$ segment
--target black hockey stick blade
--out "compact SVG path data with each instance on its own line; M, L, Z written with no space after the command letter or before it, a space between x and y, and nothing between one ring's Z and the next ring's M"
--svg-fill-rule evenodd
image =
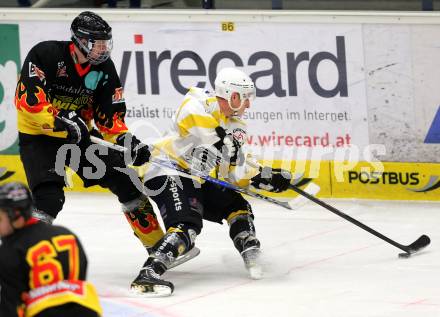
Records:
M402 249L406 251L405 253L400 253L399 256L401 258L407 258L411 256L413 254L421 250L429 245L431 241L429 237L426 235L422 235L415 241L409 245L407 246L402 246Z

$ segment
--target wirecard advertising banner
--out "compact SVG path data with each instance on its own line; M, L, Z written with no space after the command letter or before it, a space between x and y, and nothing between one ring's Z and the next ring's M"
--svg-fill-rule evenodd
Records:
M113 22L114 38L113 58L124 85L127 108L127 123L141 138L160 137L169 127L171 118L188 87L195 85L211 90L217 69L227 66L240 66L256 81L258 97L245 117L249 124L248 142L256 154L266 158L303 159L368 160L375 154L378 159L385 161L418 161L439 162L440 138L439 123L440 90L436 89L436 83L440 83L438 49L435 38L440 38L440 28L436 26L364 24L341 24L235 23L232 29L222 29L221 23L151 22L137 22L127 23ZM52 39L69 39L69 22L19 22L19 40L22 61L30 48L38 41ZM4 87L12 86L10 65L1 66L6 75L1 78Z
M257 97L244 117L248 124L248 144L253 147L254 152L279 159L295 159L299 150L310 159L310 154L322 155L337 147L344 148L355 145L363 149L369 144L361 27L351 25L335 26L313 25L284 25L282 32L279 25L257 25L249 23L236 23L234 32L221 32L218 23L184 24L155 23L147 26L148 33L144 33L145 25L135 24L125 27L122 34L118 33L123 51L115 55L116 62L121 65L121 74L123 78L129 107L127 114L129 121L148 120L162 132L168 127L173 114L182 101L182 96L189 86L195 85L211 90L217 69L237 65L250 75L257 87Z
M304 158L333 159L335 148L347 149L353 145L360 149L365 149L369 143L362 34L360 25L257 25L253 23L236 23L233 32L221 30L218 23L113 23L114 47L112 56L123 83L127 107L126 121L136 134L144 138L161 136L167 131L174 113L183 100L183 96L192 85L211 90L218 69L229 66L238 66L251 76L257 87L257 98L244 118L249 122L248 143L259 156L289 159ZM27 52L37 40L47 39L68 39L68 25L61 23L46 23L24 22L20 24L23 53ZM36 37L35 28L46 30Z
M189 86L197 86L211 90L216 72L223 67L236 66L248 73L257 85L257 98L244 118L248 123L248 142L256 156L278 162L290 162L292 169L303 173L302 185L312 180L321 186L321 197L356 197L369 198L438 200L440 187L440 88L440 57L440 26L415 24L315 24L230 22L226 23L214 22L131 22L126 24L109 20L113 28L114 46L112 56L124 87L127 110L126 119L131 130L147 142L159 138L169 130L172 118ZM26 179L18 157L17 128L14 101L15 86L22 62L32 46L43 40L69 40L70 22L26 21L0 24L0 75L0 181ZM409 164L401 162L421 162Z
M440 51L434 39L440 37L440 27L417 25L337 24L235 23L232 29L224 29L219 22L196 23L176 22L137 22L127 23L113 22L114 48L112 56L124 86L129 127L142 138L161 137L169 128L172 116L181 102L188 87L197 86L211 90L216 72L223 67L237 65L251 76L257 87L257 97L245 117L248 124L248 142L256 154L263 157L288 160L293 159L369 160L374 153L378 159L386 161L418 161L439 162L440 138L439 118L440 90L435 88L440 79L438 55ZM69 22L46 22L27 21L16 24L0 25L0 31L10 44L2 46L0 78L3 95L0 121L1 137L1 151L10 151L16 139L16 130L11 107L17 71L30 48L41 40L57 39L64 40L69 39ZM20 56L11 52L21 47Z

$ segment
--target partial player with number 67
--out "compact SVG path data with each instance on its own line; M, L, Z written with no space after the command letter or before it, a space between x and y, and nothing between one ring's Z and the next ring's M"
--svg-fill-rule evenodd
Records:
M53 226L31 217L32 199L28 188L20 183L7 183L0 186L0 236L1 240L0 251L0 284L1 288L0 305L0 316L9 317L25 316L30 317L49 317L53 316L74 317L96 317L102 315L102 311L95 288L92 284L86 281L87 259L83 248L76 235L66 228L59 226Z

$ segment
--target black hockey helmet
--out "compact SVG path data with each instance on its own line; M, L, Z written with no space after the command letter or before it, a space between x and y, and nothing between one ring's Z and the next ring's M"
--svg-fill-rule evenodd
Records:
M91 64L100 64L109 58L112 48L112 29L107 22L98 15L90 11L84 11L77 16L72 22L71 27L71 40L81 51Z
M1 185L0 186L0 208L6 211L10 220L13 221L17 220L22 215L26 221L31 217L32 204L32 200L30 192L28 188L24 184L17 182L11 182Z

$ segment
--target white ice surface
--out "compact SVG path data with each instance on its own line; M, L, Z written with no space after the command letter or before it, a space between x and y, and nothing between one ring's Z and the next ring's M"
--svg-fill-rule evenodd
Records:
M88 278L97 286L106 317L239 317L279 316L306 317L330 316L341 317L440 317L440 203L356 201L327 201L344 212L405 246L424 234L430 236L433 242L422 252L407 259L398 258L400 250L311 202L293 213L263 202L252 201L256 222L257 234L262 244L265 278L257 281L248 279L241 258L233 246L228 234L228 227L206 222L196 242L202 253L198 257L166 273L164 277L174 283L175 291L170 298L140 298L128 293L128 286L135 277L146 258L146 253L133 234L120 209L117 199L109 194L68 193L65 206L55 223L67 226L79 235L89 258Z

